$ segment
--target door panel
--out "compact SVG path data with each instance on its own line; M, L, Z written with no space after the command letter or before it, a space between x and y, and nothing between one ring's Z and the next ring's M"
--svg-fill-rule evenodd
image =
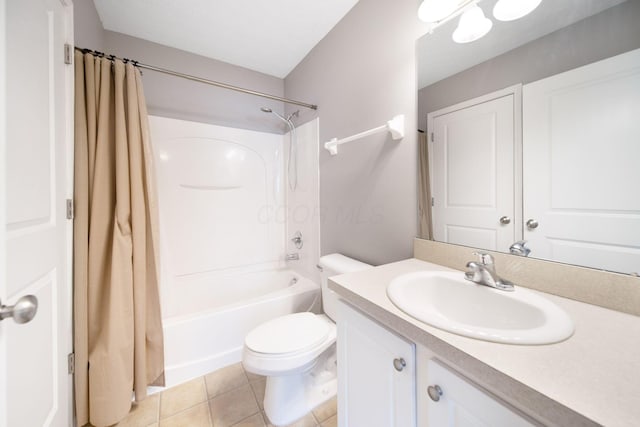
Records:
M429 146L431 150L431 182L434 201L432 211L434 240L495 250L508 251L509 246L517 239L515 197L515 121L514 112L515 95L511 93L491 96L429 114L432 140ZM507 224L502 224L499 219L505 215L511 221Z
M640 182L639 158L640 112L640 49L601 61L526 85L523 89L523 150L525 162L523 167L524 203L524 220L535 219L540 225L532 230L525 226L525 237L534 257L628 273L640 270L640 191L629 195L629 186Z
M1 0L0 6L5 12L5 49L1 53L6 68L2 81L6 88L5 106L0 123L2 143L6 150L0 159L6 180L0 191L0 203L6 211L1 239L3 263L0 295L3 304L12 305L22 296L32 294L38 298L38 313L29 323L17 324L10 318L0 322L1 371L0 386L0 426L67 426L71 424L71 377L67 371L67 355L71 350L71 288L70 269L71 221L66 219L66 199L71 197L70 156L72 145L72 66L64 64L64 44L71 41L71 6L58 0L18 1Z

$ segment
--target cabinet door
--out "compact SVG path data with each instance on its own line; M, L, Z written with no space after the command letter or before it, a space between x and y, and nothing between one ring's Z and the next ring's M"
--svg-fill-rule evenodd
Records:
M452 427L532 427L536 425L515 412L508 407L472 384L431 359L428 363L428 375L430 387L439 387L442 393L438 398L437 402L432 399L427 399L428 427L439 427L443 426ZM430 394L434 393L433 388Z
M338 308L338 424L342 427L414 427L416 423L415 384L415 345L394 334L346 304L340 301Z

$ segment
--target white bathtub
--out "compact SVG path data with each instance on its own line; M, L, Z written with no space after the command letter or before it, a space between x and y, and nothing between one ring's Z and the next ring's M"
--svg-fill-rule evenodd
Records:
M313 306L315 312L320 305L320 286L290 270L278 269L193 278L189 277L180 278L169 289L177 290L172 294L164 292L163 297L163 320L165 347L166 383L168 387L205 374L225 366L241 361L244 338L249 331L267 320L283 315L308 310Z

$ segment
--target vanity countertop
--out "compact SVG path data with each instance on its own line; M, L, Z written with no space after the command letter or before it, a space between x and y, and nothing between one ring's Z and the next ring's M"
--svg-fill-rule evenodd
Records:
M407 315L396 307L386 295L386 288L392 279L402 274L426 270L455 270L416 259L409 259L358 272L335 276L330 279L329 287L350 304L366 313L383 325L425 347L466 376L489 389L501 398L550 425L565 426L640 426L640 317L635 316L548 294L540 293L566 311L574 321L575 329L574 335L561 343L531 346L493 343L456 335L425 324Z

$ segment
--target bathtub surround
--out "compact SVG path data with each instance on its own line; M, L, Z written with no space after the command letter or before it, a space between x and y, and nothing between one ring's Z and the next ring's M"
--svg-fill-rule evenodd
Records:
M75 115L74 194L75 206L74 239L74 343L76 362L75 383L77 424L81 426L89 422L97 426L111 425L124 418L131 408L131 394L133 389L136 402L146 398L148 385L164 385L164 355L157 273L157 209L154 176L146 108L140 73L133 65L75 52Z
M316 283L320 283L320 274L316 266L320 257L320 231L321 211L319 201L319 119L317 118L296 128L298 146L297 150L298 174L298 184L296 190L292 191L289 185L286 185L286 253L299 253L299 261L287 261L287 267L312 280ZM298 249L292 239L297 230L301 232L303 246ZM284 139L284 149L285 157L289 154L288 144L291 142L287 133ZM287 157L284 164L288 163Z

